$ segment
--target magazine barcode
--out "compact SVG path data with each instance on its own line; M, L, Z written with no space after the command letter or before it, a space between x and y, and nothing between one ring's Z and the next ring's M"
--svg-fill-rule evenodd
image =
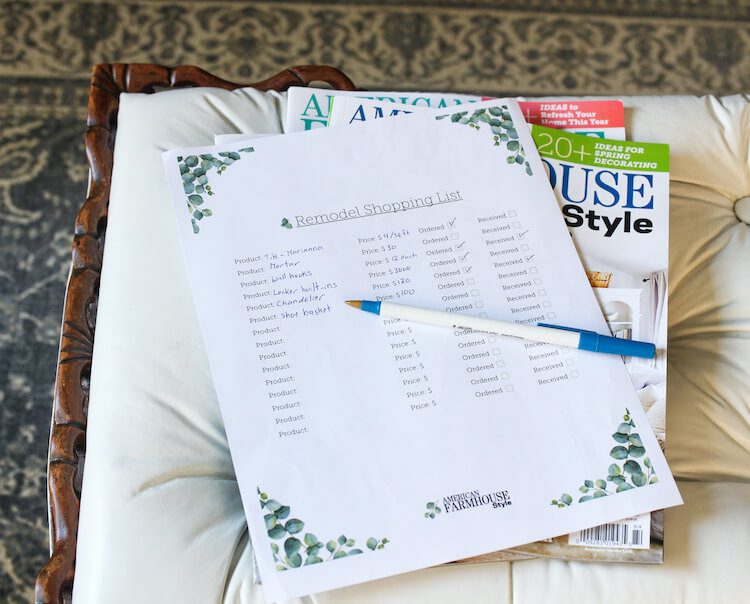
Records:
M581 531L581 535L580 539L581 543L602 543L624 545L641 545L642 541L642 531L638 529L633 529L631 533L629 525L624 524L606 524Z
M642 531L638 529L634 529L632 533L632 537L631 542L632 545L640 545L642 542Z

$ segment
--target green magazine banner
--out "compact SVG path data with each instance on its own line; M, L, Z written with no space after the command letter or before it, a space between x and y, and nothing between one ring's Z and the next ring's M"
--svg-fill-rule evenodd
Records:
M542 126L532 125L531 132L539 153L544 158L570 162L581 165L620 170L630 170L642 172L669 172L669 146L664 144L609 140L596 137L584 136Z

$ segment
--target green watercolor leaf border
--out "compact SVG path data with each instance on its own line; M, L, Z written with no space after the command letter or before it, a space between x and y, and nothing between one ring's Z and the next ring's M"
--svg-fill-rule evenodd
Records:
M468 110L437 116L436 120L449 119L452 123L466 125L475 130L479 131L486 128L492 135L495 147L504 147L507 151L506 160L508 164L523 166L527 175L531 176L533 173L521 143L510 113L506 105L502 105L472 110Z
M586 479L578 489L581 494L577 503L582 503L603 497L609 496L629 490L657 483L658 479L646 452L639 434L635 430L635 424L627 407L623 419L612 436L615 446L610 450L609 455L615 462L610 464L605 478L593 479ZM575 499L569 493L563 493L559 498L551 500L551 505L560 508L564 508L573 505Z
M302 533L306 523L291 516L291 508L270 497L258 487L257 491L261 509L265 511L264 520L267 533L272 542L270 546L277 571L284 571L362 554L365 552L356 546L356 540L342 534L337 538L324 541L311 532ZM370 536L364 544L368 551L376 551L384 549L390 540L386 538L378 539Z
M204 219L213 215L213 211L204 204L208 198L215 194L209 181L209 176L214 172L220 176L231 165L242 158L241 154L254 152L254 147L246 147L237 150L220 152L216 155L210 154L202 154L177 157L177 162L180 172L193 232L197 235L200 231L199 222Z

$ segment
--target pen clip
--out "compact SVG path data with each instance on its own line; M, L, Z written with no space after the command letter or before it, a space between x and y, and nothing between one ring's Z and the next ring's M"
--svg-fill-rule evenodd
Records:
M588 331L580 329L569 327L550 324L542 323L537 323L537 326L562 330L575 332L582 333ZM595 333L594 331L589 333Z

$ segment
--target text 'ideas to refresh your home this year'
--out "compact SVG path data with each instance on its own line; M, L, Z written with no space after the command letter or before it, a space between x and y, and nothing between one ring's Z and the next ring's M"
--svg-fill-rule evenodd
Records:
M495 100L472 104L473 112L484 110L513 145L498 145L491 129L444 116L414 115L407 120L378 120L353 128L330 128L202 148L171 150L163 156L178 228L266 599L275 601L432 566L570 532L681 503L675 483L619 356L593 353L478 332L384 319L346 306L348 299L373 299L527 324L552 323L607 333L607 327L564 222L532 138L515 100ZM616 470L623 484L597 497L570 498L589 477ZM635 204L647 203L648 183L638 182L628 198ZM613 447L612 435L620 431L638 438Z

